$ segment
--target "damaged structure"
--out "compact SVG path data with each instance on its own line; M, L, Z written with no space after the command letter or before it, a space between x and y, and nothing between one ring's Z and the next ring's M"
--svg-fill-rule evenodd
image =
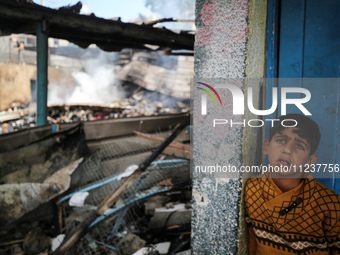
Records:
M190 249L191 211L190 148L189 83L193 74L191 57L181 57L182 71L189 62L187 70L178 75L177 84L185 79L187 83L170 93L176 71L156 66L146 60L151 54L143 53L143 58L135 59L147 67L136 72L122 68L119 80L133 93L125 100L109 105L53 105L47 108L47 37L63 38L84 48L94 43L105 51L118 51L124 48L145 49L151 48L171 54L171 50L193 50L194 35L186 32L176 33L166 29L155 28L150 24L139 25L81 15L62 8L54 10L24 1L0 0L1 19L0 26L1 36L21 33L37 35L37 93L36 116L29 109L15 103L5 114L0 115L2 134L0 138L0 188L1 192L0 249L1 254L147 254L176 254ZM69 246L70 235L85 223L81 235ZM163 73L163 77L152 84L154 71ZM109 203L105 203L112 192L119 192ZM156 83L162 83L163 89L159 90ZM144 80L148 82L144 86L138 83ZM169 137L168 132L177 127ZM86 220L90 214L91 224ZM182 124L179 131L176 124ZM134 58L130 63L133 69Z
M10 148L2 148L0 161L1 167L1 197L0 206L1 210L0 249L3 254L46 254L57 249L63 238L86 219L91 212L112 192L122 187L127 179L156 151L157 155L149 162L150 166L137 181L133 182L123 190L114 204L109 205L101 217L94 218L79 241L64 254L133 254L148 244L166 243L166 252L178 249L178 245L185 242L179 250L190 247L191 191L189 160L171 150L184 151L185 145L178 142L167 145L169 151L161 155L157 151L168 132L158 133L158 139L141 134L124 136L114 133L118 138L105 139L105 144L98 145L97 139L89 147L85 139L84 125L80 123L56 133L49 134L40 127L24 131L32 134L40 132L39 137L46 137L38 139L32 136L31 140L15 145ZM7 136L21 136L28 138L27 134L19 132L6 135L9 142L14 139ZM177 141L187 141L189 134L184 131ZM176 121L188 123L188 116L183 116L182 120L176 117ZM110 124L110 128L119 128L120 123ZM133 128L133 123L127 123L126 127ZM148 120L144 120L147 125L152 125ZM158 250L150 245L149 250ZM1 137L5 145L6 137ZM190 154L189 146L186 153Z
M17 2L9 0L1 0L1 20L0 25L1 35L8 35L14 33L37 34L37 125L43 125L47 123L47 86L48 76L47 72L48 68L48 37L54 37L68 40L81 47L87 47L91 44L95 43L100 48L107 51L117 51L124 48L149 49L148 45L152 45L152 49L159 50L168 51L180 49L193 50L194 35L184 32L178 34L164 28L155 28L151 25L140 25L98 18L93 15L88 16L80 15L62 9L55 10L31 3L25 1Z
M276 78L310 78L339 76L339 33L334 33L339 25L338 15L340 8L338 0L330 0L323 3L316 0L300 1L292 0L239 0L223 1L196 0L195 79L193 95L193 127L185 130L193 133L194 147L188 147L188 132L168 146L150 167L148 175L139 174L135 185L129 186L123 181L136 175L127 175L139 167L165 138L170 128L183 121L176 117L190 118L187 114L170 116L171 122L160 116L100 120L105 134L110 134L108 139L98 130L96 121L84 123L87 144L92 156L79 155L59 169L71 177L69 183L51 183L48 175L34 190L42 192L48 190L52 200L55 223L47 228L50 232L42 234L41 225L31 220L20 225L29 234L25 235L9 236L14 225L1 229L2 237L0 248L10 254L19 254L30 248L35 249L26 253L63 252L73 254L187 254L190 246L192 254L248 254L247 230L242 203L242 190L244 183L242 173L231 176L200 175L194 171L194 166L231 166L238 169L243 165L260 165L262 160L261 153L261 141L268 136L269 125L263 128L251 128L243 124L245 120L258 118L246 109L242 115L234 116L231 94L217 86L229 79L238 90L245 92L252 87L254 109L270 109L270 91L273 87L288 86L278 84ZM47 27L56 32L55 37L66 38L79 45L88 46L93 35L102 49L120 49L128 45L139 48L157 44L160 50L169 52L168 48L193 50L194 36L188 32L179 34L145 25L139 27L90 17L82 17L78 20L75 14L62 14L55 10L45 10L51 24L42 20L44 9L25 3L21 5L14 1L0 0L1 28L8 33L17 32L35 33L38 21L38 32L43 36L38 45L44 45ZM320 160L325 163L337 162L339 157L338 142L338 107L338 84L333 91L321 86L309 87L313 93L321 95L317 104L312 104L313 118L322 123L330 123L319 127L322 133L329 134L321 145ZM153 84L144 84L138 77L149 74L133 64L125 67L134 71L133 75L122 68L121 79L139 85L147 90L153 88ZM89 33L87 38L81 37L80 30L73 34L85 20L106 30L112 25L117 29L111 34L101 30L99 34ZM216 88L224 103L203 96L199 85L206 84ZM109 199L114 202L98 214L93 214L112 190L121 190L127 191ZM212 123L218 111L222 111L224 119L234 119L238 126L222 125L214 127ZM323 183L339 193L338 172L330 178L324 179ZM63 127L74 123L67 123L53 136L57 144L63 144L66 134ZM20 191L29 197L28 186L14 185L12 191L15 195ZM149 136L154 126L150 122L152 118L163 130ZM10 148L5 160L22 145L7 144ZM21 204L17 212L18 217L27 211L27 204ZM74 27L64 30L58 24L64 25L77 20ZM7 212L3 221L15 220L15 214ZM137 36L132 38L126 34L127 27L131 28ZM38 236L42 246L28 245ZM9 172L1 178L11 180L15 173ZM22 217L40 217L33 207L32 215L27 214ZM19 12L20 8L31 10L34 15ZM307 85L295 80L293 84L299 87ZM32 170L42 168L38 163L33 163ZM22 132L3 135L4 138L24 133ZM186 159L192 153L192 166ZM280 114L276 111L269 118L275 118ZM62 31L72 34L68 39ZM17 23L9 24L12 16ZM117 40L114 36L122 36L123 41ZM146 37L138 36L147 30ZM135 100L142 96L135 93ZM249 95L244 93L245 103ZM33 21L26 26L27 19ZM50 128L47 137L52 136ZM73 240L66 233L72 233ZM191 219L191 229L187 224ZM51 236L55 240L51 246ZM206 111L203 103L206 98ZM188 174L191 167L192 176Z

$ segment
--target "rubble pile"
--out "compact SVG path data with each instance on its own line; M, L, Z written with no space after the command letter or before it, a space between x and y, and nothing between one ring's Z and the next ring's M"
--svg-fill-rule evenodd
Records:
M54 254L63 240L67 240L74 229L81 224L107 197L113 190L117 190L155 150L164 138L142 134L119 138L88 156L82 128L78 126L67 131L58 132L30 145L0 154L0 167L7 170L1 173L0 186L0 207L2 211L0 229L0 254L41 254ZM123 190L116 202L107 208L104 215L97 217L86 230L82 238L69 248L64 254L137 254L190 254L191 216L191 188L189 159L174 157L167 153L158 156L138 179ZM184 134L182 139L172 143L167 147L187 152L178 155L190 154L189 146L179 141L186 141L188 136ZM11 164L13 155L21 155L15 165ZM8 192L9 190L18 187L18 192Z
M130 98L114 104L117 108L118 107L125 110L122 111L122 117L150 116L155 115L163 115L181 113L190 111L189 110L190 101L163 95L157 92L148 92L145 90L141 90L137 92Z
M68 105L52 105L48 107L48 115L47 119L49 124L66 123L85 121L93 121L105 119L112 119L130 117L164 115L188 112L190 103L189 100L185 100L163 95L157 92L149 92L145 90L137 90L131 97L115 102L110 105L82 105L78 104ZM6 111L0 113L0 134L9 133L36 126L36 108L35 104L24 105L16 103Z
M39 254L42 247L45 248L49 247L51 238L55 233L55 229L53 226L54 205L53 200L54 199L71 187L71 175L83 160L89 153L82 124L79 124L74 127L62 132L46 136L23 147L19 146L9 150L0 152L0 167L1 171L0 178L0 208L1 212L0 221L0 254Z
M35 110L32 109L29 104L13 103L12 106L5 111L0 112L0 134L8 133L36 126L35 114Z

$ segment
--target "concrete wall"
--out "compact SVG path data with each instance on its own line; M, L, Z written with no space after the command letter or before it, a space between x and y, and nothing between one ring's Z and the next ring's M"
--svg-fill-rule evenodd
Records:
M35 66L23 66L15 64L0 64L0 111L5 110L10 107L12 102L18 102L18 101L23 103L30 102L31 98L31 88L30 81L36 73Z
M266 34L267 0L249 0L249 13L248 22L249 28L247 49L246 70L246 88L251 87L253 88L253 97L254 107L257 109L261 109L261 105L264 105L263 96L263 90L265 86L265 80L263 79L265 71L265 48ZM265 129L245 127L243 131L243 147L242 151L243 165L259 165L262 160L262 134ZM239 225L239 254L248 254L248 238L248 233L244 219L245 214L243 196L244 185L246 181L247 176L243 176ZM249 111L245 111L245 119L255 119L259 117ZM248 96L246 92L246 101Z
M0 111L6 110L10 107L13 102L29 103L31 100L31 80L36 80L36 66L32 65L4 64L0 62ZM71 74L72 70L68 68L69 69L49 67L48 72L48 78L50 86L54 86L52 85L57 83L61 90L68 89L77 85ZM62 80L64 82L59 82Z
M194 105L193 122L193 190L194 202L192 226L192 248L193 254L247 254L245 227L243 223L243 210L241 206L242 178L234 178L210 176L203 177L194 171L196 165L230 165L239 168L243 163L250 164L255 163L254 150L257 146L256 131L236 127L230 128L226 125L222 128L216 129L205 123L211 123L221 109L217 107L209 107L209 113L203 116L200 111L201 97L201 91L194 88L198 83L193 84L193 101ZM239 88L243 89L248 86L254 86L255 98L260 99L259 88L260 82L259 78L263 77L266 7L266 0L224 0L209 1L203 0L196 0L196 24L197 30L195 46L195 82L206 82L211 85L221 83L228 78L235 78L236 84ZM224 99L222 108L224 116L229 118L233 117L231 97L225 91L216 89ZM245 116L238 117L239 122L250 117L246 111ZM258 78L246 81L246 77ZM257 99L257 105L261 102Z

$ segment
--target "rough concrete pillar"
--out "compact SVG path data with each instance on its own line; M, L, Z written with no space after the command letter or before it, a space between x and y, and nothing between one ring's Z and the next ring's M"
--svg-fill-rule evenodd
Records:
M227 175L204 175L197 172L197 167L212 166L235 166L238 170L245 160L250 165L255 159L251 153L247 153L247 159L243 158L242 149L245 143L250 149L256 147L256 132L246 130L240 125L231 127L227 125L213 126L213 119L221 117L241 123L248 115L246 106L244 116L234 116L231 96L229 92L216 85L225 83L226 79L233 78L235 85L242 90L247 86L255 87L254 95L259 98L259 79L250 82L245 82L246 68L251 77L263 78L266 5L264 0L249 0L219 0L214 1L196 0L196 25L197 29L195 45L195 77L192 91L193 95L193 159L192 164L194 208L193 208L192 231L192 248L193 254L246 254L246 249L244 239L242 243L243 248L238 246L239 242L240 218L241 212L240 208L242 180L236 173L234 177ZM215 104L207 96L207 114L202 116L202 90L195 89L201 84L197 82L203 82L216 88L217 93L222 97L223 105ZM249 5L251 9L250 13L254 16L251 32L262 33L257 36L252 35L253 41L249 43ZM252 49L251 54L255 53L254 58L247 61L247 48L250 44ZM262 12L255 18L254 11L257 7ZM244 137L250 137L250 142L244 141Z

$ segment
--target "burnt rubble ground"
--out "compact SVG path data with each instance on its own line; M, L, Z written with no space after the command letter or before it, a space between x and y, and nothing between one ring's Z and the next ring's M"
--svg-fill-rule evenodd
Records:
M82 122L76 126L61 132L57 132L32 143L0 154L0 206L1 210L0 225L0 254L9 255L52 254L62 239L82 222L110 192L120 186L124 180L116 177L127 172L132 163L139 165L160 145L158 141L132 136L115 139L110 146L103 147L94 152L90 152L87 146ZM190 254L191 218L191 186L189 162L188 158L180 158L162 154L142 182L134 185L132 189L125 191L116 202L108 209L107 216L86 231L85 235L64 254L122 254L148 255L157 254L185 255ZM49 123L63 123L113 118L122 118L130 116L145 116L166 114L187 111L189 107L180 101L174 103L175 107L169 108L146 97L144 92L134 93L131 98L121 101L114 107L92 106L55 106L49 108ZM75 194L83 194L86 186L88 194L83 200L83 204L75 206L71 201ZM140 106L149 100L154 107L150 113ZM188 143L188 134L184 134L177 142Z
M155 91L149 91L144 89L137 91L128 98L114 102L109 105L97 105L75 104L52 105L48 107L48 116L47 118L48 124L65 123L69 123L83 121L92 121L106 119L147 116L164 115L188 112L190 109L190 100L186 99L176 98L161 94ZM0 134L12 132L36 126L36 103L27 104L13 103L11 107L7 109L7 111L0 112ZM5 115L11 115L8 117Z

